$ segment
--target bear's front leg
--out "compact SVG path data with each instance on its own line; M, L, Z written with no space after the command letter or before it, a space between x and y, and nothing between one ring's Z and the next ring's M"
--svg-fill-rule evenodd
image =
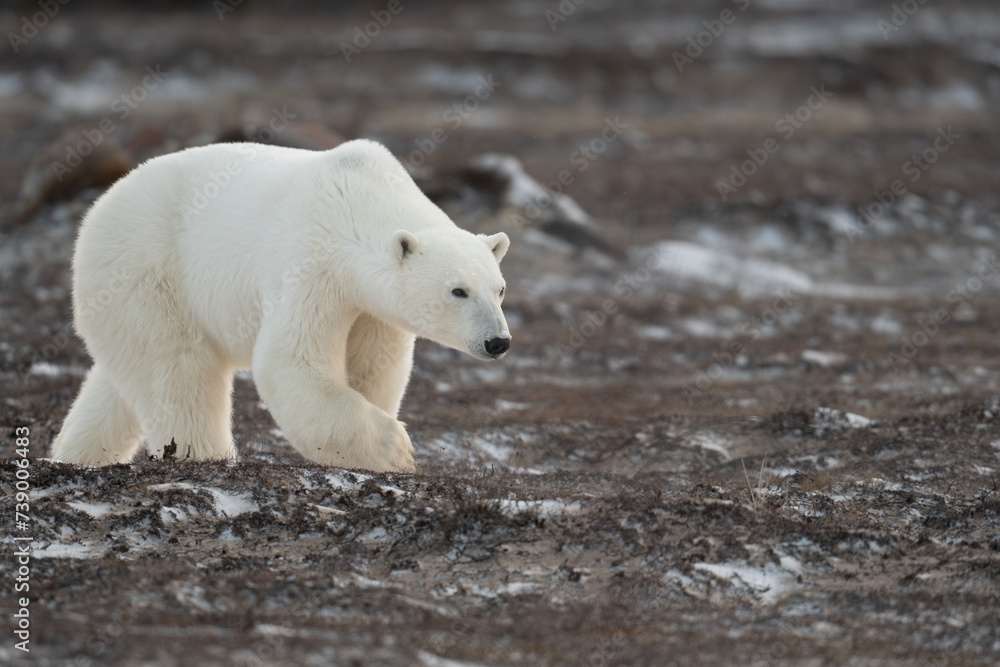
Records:
M348 385L344 358L349 325L322 327L322 341L303 339L304 332L287 333L287 329L278 318L264 322L254 350L253 374L260 396L267 404L275 420L293 446L306 457L321 464L349 468L359 468L380 472L415 472L413 447L402 423L372 403Z

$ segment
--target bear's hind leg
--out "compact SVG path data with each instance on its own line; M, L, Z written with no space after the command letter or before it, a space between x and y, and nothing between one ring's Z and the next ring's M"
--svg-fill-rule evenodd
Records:
M150 364L141 386L135 386L135 408L145 436L149 455L154 459L175 458L179 460L230 459L237 458L231 431L231 410L232 372L207 345L197 345L162 358L160 363Z
M52 446L52 457L65 462L86 465L105 465L128 462L133 456L141 442L141 431L136 415L113 384L108 373L96 363L85 380L65 420L62 428Z

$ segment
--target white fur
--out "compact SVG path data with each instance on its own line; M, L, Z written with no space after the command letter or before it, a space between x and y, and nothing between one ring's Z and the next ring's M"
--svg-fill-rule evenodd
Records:
M53 457L69 462L98 465L129 461L145 437L150 456L161 457L173 440L178 458L235 458L230 425L232 373L250 367L260 394L292 445L308 458L324 464L381 471L414 471L413 449L403 424L396 419L410 374L415 336L422 336L487 360L486 340L510 337L501 309L503 281L498 265L509 245L506 235L476 236L455 226L416 186L398 161L378 143L358 139L324 153L252 144L219 144L187 150L148 161L113 186L88 212L78 238L73 265L75 324L96 362L53 445ZM466 290L468 299L452 295L456 287Z

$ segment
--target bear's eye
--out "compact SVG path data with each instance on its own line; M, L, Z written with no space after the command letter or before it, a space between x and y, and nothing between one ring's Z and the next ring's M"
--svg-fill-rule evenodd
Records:
M461 298L467 298L467 293L464 289L460 288L456 288L452 290L452 294L456 297Z
M505 287L502 287L499 292L499 297L501 298L504 296L505 292Z

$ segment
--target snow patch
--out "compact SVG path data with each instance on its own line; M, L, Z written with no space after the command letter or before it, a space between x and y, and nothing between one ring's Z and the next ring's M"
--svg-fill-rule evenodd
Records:
M834 352L826 352L807 349L802 352L801 358L805 361L826 367L842 364L847 361L847 356L843 354Z
M315 508L322 513L327 513L337 515L345 515L348 513L345 511L340 509L316 504L312 503L311 505Z
M577 501L568 502L562 499L524 500L518 500L500 499L499 503L501 510L512 514L536 511L540 518L548 518L566 513L575 513L581 511L581 504Z
M495 404L498 411L506 412L509 411L518 411L527 409L533 406L529 403L509 401L501 399L496 399Z
M58 377L66 375L86 376L90 369L74 366L59 366L46 361L39 361L32 364L29 374L50 377Z
M100 554L94 552L89 545L76 543L71 544L52 543L41 549L36 548L31 551L33 557L38 558L67 558L84 559L97 558Z
M795 588L795 576L788 570L771 563L762 568L739 564L727 563L718 564L698 563L693 566L697 570L705 571L722 580L732 582L733 578L750 589L765 604L772 604ZM788 563L793 566L799 563L793 559Z
M731 460L731 455L730 450L727 442L714 434L705 432L700 432L692 435L689 439L692 444L703 449L721 454L725 461Z
M671 339L673 334L670 328L658 325L643 325L635 328L635 333L638 337L646 340L661 341L665 341Z
M160 509L160 516L161 520L164 525L170 525L191 518L195 513L193 512L189 513L186 509L167 506Z
M788 297L807 294L829 298L848 299L881 300L898 298L907 292L898 288L832 283L817 283L805 272L783 264L761 259L741 257L696 243L681 241L663 241L652 249L659 260L656 269L676 282L687 283L737 291L746 298L774 298L778 296ZM644 255L648 250L642 249Z
M204 612L210 612L213 608L212 604L206 599L204 589L199 586L184 586L177 584L170 587L175 598L181 605L188 607L192 607Z
M813 413L811 423L817 434L821 436L830 429L864 428L874 424L874 420L857 414L826 407L816 407Z
M678 280L694 282L727 289L735 289L745 296L752 297L772 296L782 289L799 294L811 291L813 286L811 278L807 274L787 266L763 260L744 259L694 243L679 241L665 241L657 245L654 251L660 259L658 270Z
M423 650L419 650L417 654L421 667L481 667L485 663L477 663L461 660L456 660L444 658Z
M874 332L891 336L900 335L903 331L903 327L897 319L892 314L883 312L874 318L869 324L870 329Z
M361 486L370 476L359 473L349 473L345 471L337 471L326 474L326 479L330 486L334 488L350 491L355 491L361 488Z
M250 498L249 494L236 494L212 487L195 486L189 483L179 482L153 485L146 488L151 491L178 489L200 491L206 491L212 494L216 511L227 517L232 517L258 510L259 506Z
M94 518L100 518L109 512L114 507L108 503L91 503L83 501L66 502L68 506L85 513Z
M504 463L508 461L515 452L514 448L505 444L497 442L493 442L477 435L471 442L472 446L478 451L493 460Z

